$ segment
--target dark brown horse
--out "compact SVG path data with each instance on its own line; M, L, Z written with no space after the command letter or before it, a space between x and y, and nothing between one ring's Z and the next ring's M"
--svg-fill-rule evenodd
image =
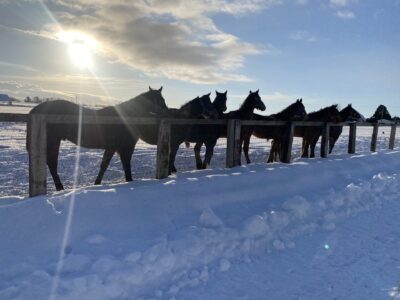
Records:
M341 122L345 122L352 121L362 122L366 120L365 119L358 111L353 108L351 104L350 104L340 111L340 116ZM342 132L343 128L343 126L332 126L331 128L330 126L329 141L329 153L332 153L333 147L334 149L335 144Z
M178 109L171 108L161 114L155 116L159 119L163 118L167 119L172 118L186 119L211 118L216 118L217 116L215 109L210 100L210 94L206 94L201 97L197 97L183 105ZM192 125L173 125L171 128L170 148L171 150L170 154L169 173L176 172L176 169L174 164L177 151L181 143L186 140L190 140L198 137L204 134L202 129L200 126ZM159 125L135 125L137 136L145 142L152 145L157 145L158 141ZM103 159L102 166L96 183L100 183L103 175L108 165L109 161L104 161L104 157Z
M203 125L197 130L203 130L203 136L198 138L200 139L196 141L194 148L196 163L196 169L206 169L210 163L216 143L220 135L220 130L214 125ZM223 93L216 91L216 97L212 103L218 115L217 119L222 119L223 115L227 108L226 104L227 100L227 91ZM203 162L200 154L201 148L204 143L206 147L205 157ZM190 143L186 141L186 147L190 147Z
M259 89L255 92L250 91L248 97L244 101L238 110L232 111L228 113L223 115L224 120L225 119L251 120L252 120L254 115L254 108L261 111L265 111L266 107L259 95ZM241 129L239 152L240 154L239 158L241 158L241 153L245 146L245 141L247 137L251 136L253 128L249 126L242 126ZM226 127L221 132L221 137L227 137Z
M313 158L315 157L315 148L319 138L322 134L322 127L316 126L296 126L294 136L303 138L302 153L303 158L309 158L309 148L310 150L310 157ZM307 121L312 122L331 122L336 123L341 122L341 118L340 113L336 105L332 105L319 110L315 112L309 113Z
M178 109L174 109L172 108L162 112L152 117L163 118L179 118L183 119L200 118L208 118L215 117L216 113L209 98L210 94L208 94L201 97L197 97L183 105ZM176 172L176 169L174 165L175 157L180 144L192 133L190 126L172 126L171 139L171 145L170 164L169 173ZM136 136L145 142L152 145L157 145L158 141L159 125L135 125L136 132ZM105 152L103 158L99 174L96 180L96 184L100 184L106 169L115 151L110 150L109 153Z
M269 140L270 139L274 139L273 146L271 149L270 155L267 162L271 162L274 161L273 156L275 154L273 150L276 148L280 149L280 142L283 137L285 133L285 128L281 126L255 126L251 128L251 133L245 137L244 142L244 152L246 159L247 163L251 163L248 152L249 150L250 139L252 134L256 137ZM307 119L307 114L304 106L301 99L297 99L294 103L285 108L285 109L278 113L267 116L262 116L255 113L252 119L262 121L299 121Z
M139 134L135 126L113 125L85 124L54 124L47 127L47 164L54 181L57 190L62 190L63 186L57 171L59 149L61 140L68 140L78 145L88 148L106 149L104 156L111 155L117 152L120 156L124 171L126 181L132 181L130 160L135 146L139 138ZM79 116L83 119L87 116L94 117L111 116L116 117L120 117L122 121L126 118L131 117L153 117L165 113L168 109L163 98L161 93L162 87L158 90L154 90L150 88L148 92L143 93L136 97L115 106L111 106L96 110L87 108L65 100L57 100L40 104L31 110L30 115L38 114L53 115L68 115ZM27 149L29 150L30 122L28 122L27 131ZM102 168L107 167L102 163ZM100 171L104 173L105 169Z

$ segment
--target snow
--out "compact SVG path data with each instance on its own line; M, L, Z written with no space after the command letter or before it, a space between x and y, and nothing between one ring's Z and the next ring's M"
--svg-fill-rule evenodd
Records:
M365 150L369 145L369 133L358 135L356 156L345 154L346 144L341 140L334 155L326 159L296 159L291 165L258 163L229 170L219 167L208 170L183 172L163 180L143 179L130 183L108 182L101 186L88 186L91 181L86 178L80 187L62 192L52 192L47 196L23 199L23 187L12 188L11 177L19 176L18 182L23 181L23 166L19 160L23 158L23 126L12 124L3 128L1 143L10 146L0 150L1 175L0 222L0 299L252 299L399 299L400 235L399 203L400 181L400 150L381 150L375 154ZM80 176L94 178L97 171L93 164L99 157L83 150L82 163L86 168ZM68 157L63 157L65 164L74 160L72 145ZM253 157L259 152L265 159L261 146L254 149ZM143 147L142 160L151 150ZM17 133L19 143L10 132Z

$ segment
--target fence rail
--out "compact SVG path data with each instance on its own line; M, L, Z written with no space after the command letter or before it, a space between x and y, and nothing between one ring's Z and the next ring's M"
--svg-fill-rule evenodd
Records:
M172 125L222 125L227 127L226 167L231 168L240 165L240 139L242 126L281 126L285 128L284 138L282 142L282 162L291 163L291 156L294 133L296 126L315 127L321 127L322 131L321 140L321 157L328 157L328 152L330 127L339 126L349 126L348 154L354 154L356 150L356 131L359 126L373 126L370 150L375 152L379 126L390 126L391 130L388 148L394 150L396 130L399 125L393 122L377 123L362 123L350 122L334 123L299 121L292 122L276 121L234 120L181 119L132 118L127 118L103 116L90 116L50 115L36 114L32 115L24 114L0 113L0 122L30 122L31 130L29 145L29 197L47 193L47 168L46 164L47 124L91 124L132 126L137 125L158 125L159 129L155 177L158 179L167 178L169 169L170 140L173 133L171 129Z

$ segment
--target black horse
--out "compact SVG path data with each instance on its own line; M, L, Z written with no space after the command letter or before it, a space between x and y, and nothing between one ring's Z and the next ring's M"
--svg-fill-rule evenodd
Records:
M251 163L248 152L249 150L250 139L252 134L258 138L267 139L273 139L273 144L271 148L270 154L267 162L271 162L274 161L274 156L276 153L275 149L280 149L280 141L284 138L285 130L282 126L254 126L251 130L251 134L246 136L244 142L244 152L246 159L247 163ZM293 103L280 112L278 113L267 116L257 115L259 114L254 114L253 119L261 121L299 121L307 119L307 114L304 106L301 99L298 99Z
M214 148L218 139L220 136L220 131L218 126L212 125L203 125L195 129L198 131L202 131L204 136L198 136L198 138L195 142L194 150L196 162L196 169L206 169L210 163ZM223 113L225 112L227 108L226 104L227 100L227 91L223 93L216 91L216 97L212 103L218 115L217 118L220 119L223 117ZM205 155L204 162L202 161L200 153L203 143L206 147L206 151ZM186 141L186 147L190 147L189 141ZM192 141L196 139L194 135L191 140Z
M68 140L78 145L88 148L106 149L104 156L111 155L117 152L120 156L125 174L125 180L132 181L130 160L135 146L139 138L139 134L136 126L112 125L86 124L54 124L47 127L47 164L54 181L57 190L62 190L63 186L57 171L59 150L61 140ZM87 108L65 100L57 100L40 104L31 110L29 114L31 116L36 114L55 115L68 115L79 116L83 119L87 116L94 117L111 116L121 118L122 122L124 118L133 117L153 117L165 113L168 109L163 98L161 93L162 87L158 90L154 90L149 87L149 91L141 94L136 97L115 106L111 106L96 110ZM29 144L31 128L30 122L28 122L27 131L27 148L29 152ZM105 165L102 162L102 169Z
M322 134L322 128L318 126L296 126L294 133L294 136L303 138L302 151L302 158L309 158L309 148L310 150L310 157L313 158L315 157L315 148L319 138ZM341 118L340 113L337 107L339 105L332 105L319 110L308 114L308 121L313 122L331 122L336 123L341 122Z
M340 116L341 122L355 121L360 122L365 121L365 119L358 111L353 108L351 104L350 104L340 111ZM329 141L329 154L331 154L336 142L341 134L343 129L343 126L332 126L331 128L330 126Z

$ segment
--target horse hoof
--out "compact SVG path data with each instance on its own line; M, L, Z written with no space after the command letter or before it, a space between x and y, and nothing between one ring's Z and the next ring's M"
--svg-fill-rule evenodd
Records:
M203 167L203 165L201 164L197 164L196 167L198 170L202 169Z
M64 190L64 188L62 184L58 185L56 185L56 190L59 191Z
M101 183L101 181L96 180L94 184L95 185L100 185Z

